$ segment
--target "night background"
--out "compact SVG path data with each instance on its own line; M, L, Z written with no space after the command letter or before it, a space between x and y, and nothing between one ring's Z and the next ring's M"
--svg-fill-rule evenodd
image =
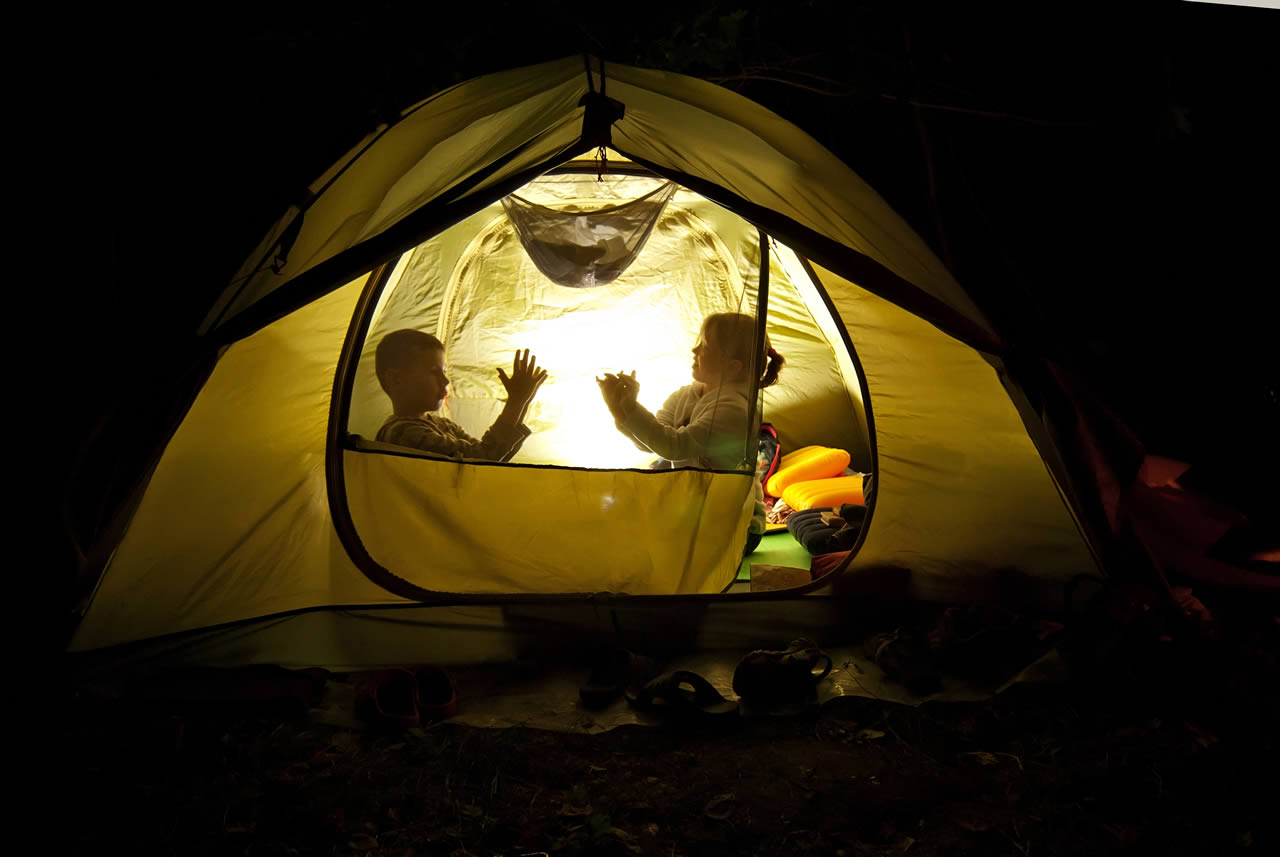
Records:
M77 297L91 413L117 409L111 429L146 446L147 404L190 347L193 329L244 258L305 186L380 122L433 92L479 75L588 51L625 64L663 68L720 82L800 125L861 175L926 239L1010 342L1042 350L1076 370L1137 430L1150 450L1213 470L1250 504L1263 503L1276 470L1280 399L1270 294L1274 290L1276 17L1275 10L1185 2L1036 7L807 2L660 4L634 15L573 3L497 4L478 16L469 6L370 4L342 15L298 14L287 6L173 21L167 25L117 12L86 23L80 35L87 69L84 167L102 182L88 202L95 228L79 248L102 269Z
M1216 493L1259 519L1274 520L1280 430L1280 357L1275 326L1277 224L1276 123L1280 11L1200 3L922 5L822 0L705 3L581 4L552 0L535 4L364 4L340 13L321 5L180 13L86 10L64 43L81 61L77 167L94 185L77 217L97 225L74 243L94 269L75 290L72 329L83 386L82 420L59 427L77 447L98 431L94 456L60 475L71 499L66 524L81 539L96 526L102 485L124 479L161 437L163 404L195 349L194 329L236 269L302 189L380 122L444 87L490 72L588 52L619 63L670 70L718 82L766 106L811 134L876 189L924 238L1012 344L1042 351L1074 370L1136 430L1149 452L1179 458L1210 474ZM1256 829L1262 810L1234 791L1209 798L1204 766L1226 770L1230 759L1183 758L1162 744L1142 749L1186 775L1185 804L1126 814L1121 833L1089 844L1090 853L1141 852L1153 842L1151 830L1198 812L1232 821L1199 844L1244 849L1276 835ZM155 853L289 853L214 837ZM931 852L921 835L913 853L1021 853L1007 835ZM1147 712L1152 742L1169 741L1181 714ZM56 562L57 589L74 575L74 552L66 543ZM1082 714L1080 747L1111 729ZM487 753L513 753L508 736L475 738ZM775 846L799 853L839 853L829 837L819 847ZM721 853L733 837L708 850L681 843L673 854ZM291 853L331 853L323 836ZM449 753L432 744L425 764L440 764ZM597 838L577 853L614 853ZM452 853L444 846L374 853ZM556 766L591 752L564 748ZM345 833L335 853L359 853ZM1259 746L1245 744L1232 759L1252 758ZM495 844L475 854L520 853ZM561 850L520 840L528 852ZM1036 853L1073 853L1045 842Z

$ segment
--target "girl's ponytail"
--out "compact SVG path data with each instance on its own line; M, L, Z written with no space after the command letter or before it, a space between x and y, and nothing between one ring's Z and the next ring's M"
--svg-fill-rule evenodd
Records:
M766 356L766 364L764 373L759 383L759 387L763 388L771 386L776 383L785 362L783 357L774 349L766 343L767 347Z

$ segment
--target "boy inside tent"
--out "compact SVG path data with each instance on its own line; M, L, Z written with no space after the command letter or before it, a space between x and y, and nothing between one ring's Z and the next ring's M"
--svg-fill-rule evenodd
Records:
M527 349L516 352L511 376L498 367L497 373L509 396L503 410L481 439L474 438L455 422L431 412L438 410L445 400L449 381L445 369L443 344L434 336L415 329L400 329L385 335L376 349L376 373L380 384L391 400L393 411L379 430L376 440L452 457L508 462L531 432L523 422L529 406L547 375Z

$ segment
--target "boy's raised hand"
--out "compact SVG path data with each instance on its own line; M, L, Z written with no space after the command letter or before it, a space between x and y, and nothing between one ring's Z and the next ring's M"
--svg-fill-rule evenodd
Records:
M537 391L548 375L547 371L538 367L535 358L527 349L515 353L512 375L508 376L500 366L496 371L508 395L508 400L523 407L532 401Z

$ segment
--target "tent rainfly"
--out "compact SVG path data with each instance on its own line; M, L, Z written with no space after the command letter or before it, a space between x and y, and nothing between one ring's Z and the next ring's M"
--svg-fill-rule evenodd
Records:
M920 238L864 181L800 129L732 91L687 76L573 58L481 77L435 94L369 135L311 185L304 203L283 215L211 308L197 335L216 358L97 552L99 566L70 647L74 652L146 652L193 664L267 662L340 668L418 660L430 652L456 659L496 657L521 610L642 610L660 626L665 615L718 616L763 627L797 611L828 611L892 576L914 597L943 600L980 598L1012 573L1046 601L1060 600L1064 583L1103 564L1105 525L1069 453L1004 338ZM753 315L788 362L779 383L758 397L759 416L776 427L786 451L817 444L849 451L852 470L874 474L875 496L855 547L834 572L791 591L750 592L741 550L754 492L752 469L648 469L650 458L616 432L593 379L602 371L638 370L641 403L654 410L689 377L689 353L704 315L725 310ZM533 435L510 462L462 461L402 449L374 440L390 407L374 373L374 351L383 334L406 327L434 334L443 343L451 376L447 415L478 436L502 406L496 366L529 347L551 374L526 418Z

